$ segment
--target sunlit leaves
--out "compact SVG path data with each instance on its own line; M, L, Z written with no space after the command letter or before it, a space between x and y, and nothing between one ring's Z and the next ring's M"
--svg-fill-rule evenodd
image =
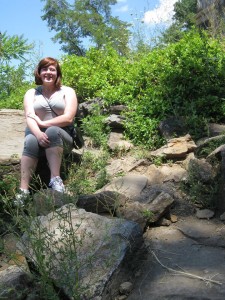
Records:
M28 53L32 48L33 46L28 44L26 39L23 38L23 35L19 36L16 35L12 36L8 36L5 32L0 34L0 63L3 63L3 61L8 61L12 59L16 59L20 60L24 59L24 55Z
M87 49L91 46L101 49L110 43L120 54L127 54L128 50L129 34L130 34L128 30L129 24L111 16L111 7L109 6L116 4L117 1L113 0L104 0L100 1L88 0L80 0L74 1L74 4L70 4L65 0L41 0L45 2L42 19L47 21L47 23L50 29L55 31L57 33L52 40L57 41L62 45L62 50L66 53L71 54L75 54L80 56L84 56Z

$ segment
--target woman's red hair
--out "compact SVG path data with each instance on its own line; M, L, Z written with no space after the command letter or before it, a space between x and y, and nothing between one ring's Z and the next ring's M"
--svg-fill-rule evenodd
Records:
M42 85L42 80L40 76L40 72L42 68L48 67L51 65L55 66L55 67L57 71L57 78L55 82L55 86L58 88L62 87L61 86L62 73L61 70L59 63L56 59L50 57L46 57L41 60L36 68L34 73L35 79L35 83L38 85Z

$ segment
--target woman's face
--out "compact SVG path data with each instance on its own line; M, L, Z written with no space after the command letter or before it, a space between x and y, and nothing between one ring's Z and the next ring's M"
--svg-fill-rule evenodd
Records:
M41 68L40 72L40 76L42 80L43 83L55 83L55 82L57 78L57 71L55 66L53 65L49 65L51 66Z

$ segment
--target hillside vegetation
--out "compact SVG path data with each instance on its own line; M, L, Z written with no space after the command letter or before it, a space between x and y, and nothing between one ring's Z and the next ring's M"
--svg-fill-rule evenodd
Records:
M180 41L152 49L133 53L128 56L120 56L114 49L107 47L103 50L90 49L85 56L66 55L62 58L63 84L73 87L76 91L80 103L96 97L103 99L106 107L113 104L125 104L128 108L126 115L126 136L137 145L142 145L151 149L158 147L162 141L158 133L159 122L169 116L183 116L193 138L198 138L207 134L206 123L211 122L224 122L225 104L224 100L225 90L225 66L224 43L220 40L210 37L207 33L193 30L185 34ZM22 102L24 91L32 85L24 81L23 85L14 86L7 97L1 93L0 108L22 109ZM99 121L102 117L96 108L95 122L97 117ZM88 126L92 123L88 119ZM103 125L100 130L105 130Z

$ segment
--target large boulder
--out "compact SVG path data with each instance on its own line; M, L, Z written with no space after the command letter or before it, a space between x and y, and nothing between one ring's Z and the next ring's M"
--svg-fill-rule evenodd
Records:
M37 217L26 230L19 246L21 250L32 263L47 274L53 280L54 284L67 295L67 299L74 299L79 296L79 299L93 299L96 297L102 297L110 300L116 289L118 290L121 283L120 274L123 274L123 280L126 276L128 280L132 276L130 267L132 257L135 258L136 251L142 247L143 240L142 235L142 231L138 224L127 220L115 218L108 218L87 212L82 209L77 209L74 205L70 204L63 207L45 216Z

